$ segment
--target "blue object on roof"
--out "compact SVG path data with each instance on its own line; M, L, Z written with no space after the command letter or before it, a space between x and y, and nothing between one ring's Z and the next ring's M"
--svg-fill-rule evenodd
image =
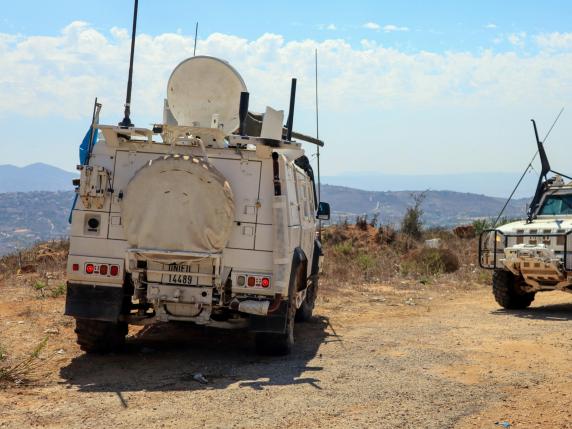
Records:
M91 146L90 143L90 139L92 131L92 127L90 127L80 145L79 150L79 156L80 164L85 165L88 158L90 154L90 145L92 149L94 147L97 141L98 133L98 129L93 130L93 143Z
M79 150L79 160L81 165L85 165L88 161L91 151L95 145L97 141L98 133L98 129L93 130L93 144L90 144L90 138L92 135L92 128L91 125L87 132L80 145ZM76 193L69 216L68 221L71 225L72 219L72 214L77 202L78 194Z

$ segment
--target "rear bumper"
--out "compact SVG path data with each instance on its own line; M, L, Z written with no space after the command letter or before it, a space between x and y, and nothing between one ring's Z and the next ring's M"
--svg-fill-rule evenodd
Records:
M87 285L68 282L65 309L65 315L81 318L104 321L117 322L121 314L123 299L123 288L116 286Z

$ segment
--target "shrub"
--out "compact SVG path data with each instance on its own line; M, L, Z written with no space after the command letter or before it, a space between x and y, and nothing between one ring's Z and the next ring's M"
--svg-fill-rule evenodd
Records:
M371 270L375 267L376 263L376 259L367 253L359 253L356 258L356 262L359 268L363 274L365 281L369 280Z
M377 213L375 213L372 217L369 223L370 226L374 228L377 227L378 220L379 218L379 214Z
M30 354L18 362L13 364L6 363L4 355L0 360L0 386L4 384L20 384L33 374L41 366L43 362L39 360L39 355L46 346L49 337L45 337L32 351Z
M432 248L422 248L411 251L405 258L400 267L403 274L433 275L444 273L449 273L457 271L460 266L458 258L451 250L440 248L436 249Z
M408 207L401 223L401 231L416 240L420 240L422 236L422 219L423 211L421 207L427 193L423 192L424 193L412 194L411 195L414 205Z
M356 219L356 227L361 230L367 230L368 228L368 226L367 215L361 216L358 215Z
M50 290L50 295L52 298L56 298L65 295L66 291L66 285L62 283L60 283L55 287Z
M477 236L481 234L483 231L492 227L492 221L491 221L487 219L477 219L472 222L472 225L474 229Z
M324 243L328 243L330 245L335 245L343 242L349 239L348 238L345 228L335 227L337 226L333 226L328 228L323 232L322 236Z
M376 234L376 243L390 245L396 241L397 235L396 231L390 226L386 225L384 226L380 226Z
M333 246L333 249L336 253L344 255L349 255L352 253L353 247L351 242L349 241L344 241Z

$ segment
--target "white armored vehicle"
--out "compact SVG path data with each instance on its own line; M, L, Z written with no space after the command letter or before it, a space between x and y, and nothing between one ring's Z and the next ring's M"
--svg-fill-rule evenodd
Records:
M493 270L493 293L498 304L507 309L520 309L528 307L532 302L537 292L558 290L572 293L572 257L570 253L572 242L572 182L566 183L563 178L572 179L562 174L551 170L542 142L538 138L536 125L533 121L542 167L537 189L528 210L528 216L526 220L509 223L495 229L484 231L479 238L479 261L481 267ZM555 176L547 178L551 171Z
M116 349L124 343L128 325L175 321L222 328L244 328L255 332L257 349L262 353L284 354L289 352L294 342L294 322L310 319L316 298L322 252L318 234L318 219L329 219L329 204L318 203L312 168L301 146L293 137L321 145L321 141L292 132L296 80L292 81L289 118L284 128L283 112L267 108L263 115L248 112L248 92L240 75L226 62L212 57L196 56L184 61L175 68L168 82L163 122L150 129L133 127L129 119L129 94L126 106L126 118L119 126L99 125L97 119L100 106L96 104L93 127L84 150L77 190L77 198L72 212L66 307L65 313L75 318L78 343L86 352L101 352Z

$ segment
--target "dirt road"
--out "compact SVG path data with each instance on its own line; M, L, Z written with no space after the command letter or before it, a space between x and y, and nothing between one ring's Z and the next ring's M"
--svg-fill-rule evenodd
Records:
M34 299L32 291L0 284L0 342L10 357L28 352L46 334L50 338L39 373L42 377L33 384L0 390L0 427L221 427L268 427L497 428L506 421L516 428L572 428L572 330L572 296L563 293L540 294L530 310L515 312L499 310L486 287L459 290L450 285L368 285L331 293L320 302L314 322L297 327L297 347L289 358L259 358L253 351L252 338L245 334L238 335L176 326L163 326L132 333L126 353L108 356L86 356L79 351L74 342L72 321L62 316L63 298ZM203 385L193 378L199 372L209 381ZM351 306L339 297L351 298Z

